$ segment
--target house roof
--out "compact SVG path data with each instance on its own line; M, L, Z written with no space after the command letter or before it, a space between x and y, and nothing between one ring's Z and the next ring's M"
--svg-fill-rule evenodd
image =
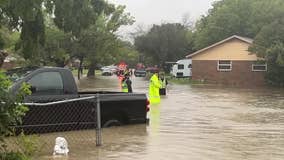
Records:
M238 39L247 43L251 44L253 43L253 39L245 37L237 36L238 35L234 35L230 37L225 39L210 46L197 51L193 53L186 56L186 58L191 58L196 55L203 52L204 51L205 51L219 45L224 43L230 40L234 39Z

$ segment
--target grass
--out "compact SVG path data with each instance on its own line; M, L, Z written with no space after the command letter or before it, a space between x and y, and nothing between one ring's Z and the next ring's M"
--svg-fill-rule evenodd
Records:
M169 74L166 74L165 76L169 83L180 84L204 84L204 82L193 80L190 78L189 77L185 78L176 78ZM151 73L147 73L146 78L146 79L150 80L150 78L152 75Z
M169 76L167 76L167 80L171 83L180 84L205 84L199 81L193 80L192 79L187 77L188 78L177 78Z

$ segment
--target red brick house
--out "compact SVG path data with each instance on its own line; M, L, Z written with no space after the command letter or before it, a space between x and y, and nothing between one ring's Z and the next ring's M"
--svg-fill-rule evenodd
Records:
M234 35L234 36L228 38L198 51L191 54L185 57L192 59L192 80L201 80L209 83L224 84L242 86L260 86L265 85L265 81L264 76L267 70L267 64L259 64L259 60L262 60L255 55L257 54L250 53L248 50L249 46L252 44L253 40L249 38L242 37Z

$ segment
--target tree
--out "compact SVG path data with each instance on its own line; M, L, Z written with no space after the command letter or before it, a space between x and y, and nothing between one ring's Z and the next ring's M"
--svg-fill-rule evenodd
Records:
M47 12L52 15L55 15L54 21L57 26L61 29L67 33L71 32L75 39L82 29L86 28L91 24L92 24L97 15L104 9L105 5L105 0L84 0L80 1L74 0L36 0L38 1L30 0L8 0L0 2L1 21L6 20L9 25L11 29L21 31L20 40L17 48L26 60L30 60L32 64L40 64L42 61L42 56L44 51L45 39L46 38L45 33L44 16L47 16L42 12Z
M8 53L4 51L0 50L0 68L4 62L5 59L8 55Z
M139 53L131 43L126 41L118 40L118 45L115 51L115 52L112 53L112 57L114 57L114 61L111 63L118 62L124 61L130 67L135 67L138 62L139 54Z
M0 29L0 67L1 67L6 57L7 55L8 57L8 53L4 51L3 50L7 42L8 35L7 34L5 28L3 28L3 25Z
M121 25L133 24L133 18L129 13L125 13L125 6L116 6L104 0L36 0L6 0L0 2L0 13L1 11L0 21L8 25L10 30L18 30L20 33L20 40L15 46L18 51L30 64L37 65L42 65L51 64L59 66L63 66L65 59L75 57L79 58L81 62L80 66L82 66L84 60L88 59L89 69L89 75L94 75L94 68L97 62L97 55L111 57L109 54L116 45L117 37L115 33ZM4 45L3 37L0 33L0 47Z
M75 47L71 57L75 56L79 58L81 63L80 67L87 58L89 70L88 76L93 76L95 68L97 62L98 55L100 55L108 57L108 52L113 48L112 45L114 45L117 38L115 33L121 25L125 25L133 23L133 19L130 14L124 12L126 6L116 6L107 2L103 0L84 0L80 1L74 0L55 0L51 6L54 5L54 12L55 16L54 21L57 26L65 32L69 33L73 36L72 40Z
M38 64L38 56L41 51L41 49L44 45L45 40L44 23L42 9L42 4L43 0L36 0L38 1L30 0L6 0L7 3L4 2L0 7L2 14L2 20L3 18L8 22L10 29L17 30L21 32L19 44L17 49L20 49L23 56L26 60L30 60L34 64Z
M152 61L152 65L157 65L162 66L167 61L175 61L179 59L183 58L192 51L191 30L184 26L180 24L176 23L171 24L170 22L166 24L158 25L153 25L149 32L143 35L139 36L135 38L135 45L139 52L141 52L146 57L151 57Z
M266 76L267 80L267 82L273 85L282 86L283 88L284 84L284 17L281 18L276 20L272 23L263 27L263 29L259 32L254 41L253 45L250 49L254 52L260 57L264 58L267 62L268 66L268 71Z
M263 26L271 23L277 17L284 14L284 2L281 0L268 1L266 0L233 0L221 0L214 3L213 8L209 10L208 16L203 16L197 23L196 27L194 45L194 49L200 49L208 46L221 40L234 35L238 35L246 37L254 38L262 28Z
M119 41L117 35L114 33L123 25L128 25L133 23L134 22L133 17L131 17L129 13L125 13L124 10L125 10L125 6L120 6L120 5L116 7L112 5L110 5L109 9L108 9L99 16L98 19L94 25L88 30L90 34L88 35L91 40L88 40L89 44L91 41L91 46L95 47L89 52L88 56L87 56L89 60L91 60L89 67L88 76L94 76L94 72L96 64L99 62L103 62L106 60L115 61L114 54L117 54L117 48L119 44L118 43ZM102 61L98 61L99 59L104 60Z
M60 67L64 67L69 59L70 59L70 50L72 49L71 36L70 34L67 34L60 30L55 26L47 26L46 29L46 40L42 56L41 57L42 63L45 65L55 66Z

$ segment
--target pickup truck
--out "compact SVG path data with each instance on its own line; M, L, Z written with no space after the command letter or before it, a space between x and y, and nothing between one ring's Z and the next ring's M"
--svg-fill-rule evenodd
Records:
M131 124L143 123L147 122L146 114L147 114L149 102L145 94L135 93L127 93L107 91L79 92L73 75L69 69L53 67L31 67L31 68L13 71L8 71L7 74L14 78L14 83L10 89L12 93L16 94L19 89L24 82L28 83L31 87L32 94L24 98L24 103L28 104L29 110L23 118L21 124L17 127L28 133L36 133L60 131L75 130L95 128L96 126L96 103L97 99L93 98L89 99L86 97L94 97L99 95L100 99L101 113L101 126L106 127ZM63 103L55 103L60 101Z

